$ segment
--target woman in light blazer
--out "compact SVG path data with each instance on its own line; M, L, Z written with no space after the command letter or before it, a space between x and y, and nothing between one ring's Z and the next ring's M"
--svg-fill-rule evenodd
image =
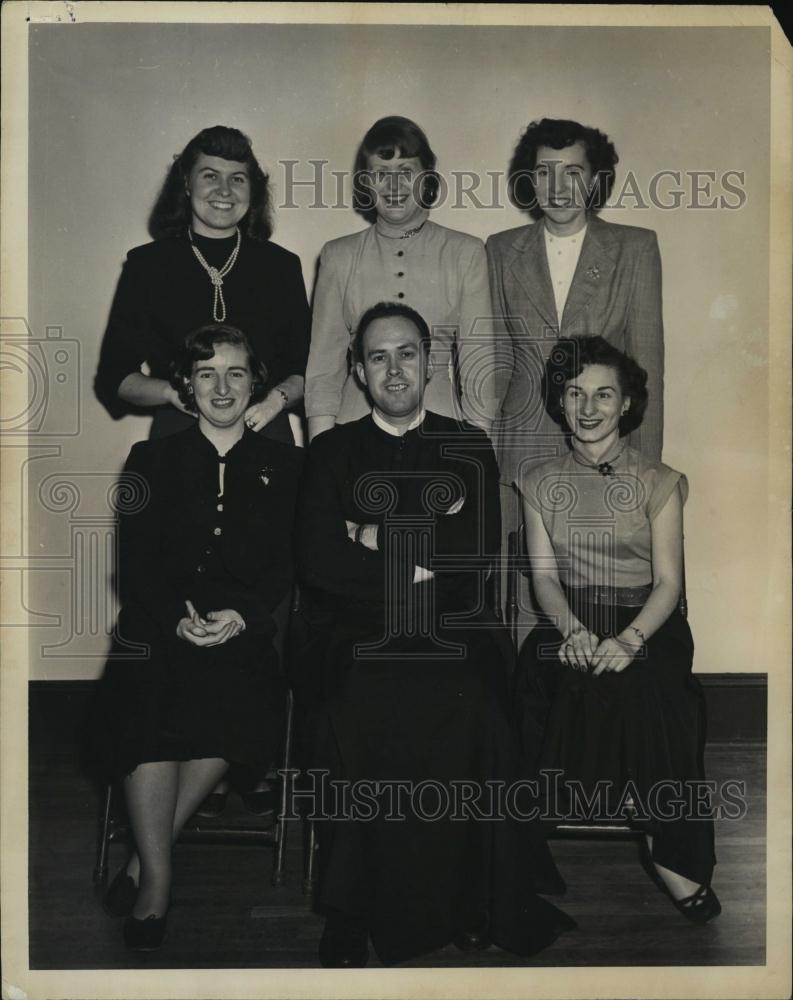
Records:
M660 460L663 428L663 367L664 361L660 258L655 231L605 222L597 217L613 187L618 154L606 134L572 121L544 119L530 124L519 141L510 165L509 191L514 204L527 210L536 222L496 234L487 243L492 299L499 326L499 358L507 358L508 383L494 433L501 478L504 531L514 530L520 522L519 505L512 485L532 464L565 454L564 436L547 415L541 384L545 364L559 338L598 335L637 361L648 373L649 404L643 424L629 436L629 444L650 458Z
M328 242L322 250L313 306L311 345L306 374L305 407L311 438L333 426L366 416L372 407L350 364L349 347L360 317L372 305L381 301L404 302L426 317L431 330L433 376L425 395L426 408L446 416L465 419L490 433L498 409L491 317L492 313L485 250L480 239L430 222L429 209L437 200L440 181L435 169L436 158L423 131L409 119L395 116L379 119L367 132L358 151L354 171L354 206L372 224L364 231Z

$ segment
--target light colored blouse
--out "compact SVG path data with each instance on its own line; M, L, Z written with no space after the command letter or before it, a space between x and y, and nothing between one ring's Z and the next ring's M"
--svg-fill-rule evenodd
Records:
M545 249L556 308L557 326L561 328L561 319L577 267L586 234L586 226L572 236L559 236L553 234L544 226Z
M520 493L541 516L555 553L560 582L571 587L592 586L637 587L652 583L652 553L651 523L677 488L684 504L689 491L686 476L659 462L627 446L620 456L611 463L615 475L603 475L595 469L579 463L572 451L562 457L533 466L522 472L517 482Z
M421 314L431 329L433 374L424 397L425 408L443 415L470 421L489 432L501 400L496 399L494 339L486 257L483 243L477 238L427 221L415 235L401 239L380 234L375 225L360 233L330 241L323 247L313 306L311 345L306 373L305 408L307 417L331 415L341 424L369 414L371 407L350 364L351 342L360 317L370 307L382 301L406 303Z

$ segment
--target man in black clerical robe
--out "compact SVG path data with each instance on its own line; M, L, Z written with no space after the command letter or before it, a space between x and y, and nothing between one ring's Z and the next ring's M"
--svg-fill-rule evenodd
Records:
M499 786L510 782L513 752L508 716L509 653L485 595L500 540L498 477L492 446L483 431L423 409L424 388L430 376L429 332L423 319L406 305L381 303L363 315L355 340L358 374L373 402L372 415L322 433L310 446L302 487L296 542L304 608L293 651L293 687L306 712L307 764L313 770L316 807L321 814L319 907L328 917L320 948L321 963L332 968L366 964L369 939L386 965L454 943L466 951L491 943L528 955L550 943L571 921L534 892L562 890L563 885L535 824L492 819L517 804L499 801Z

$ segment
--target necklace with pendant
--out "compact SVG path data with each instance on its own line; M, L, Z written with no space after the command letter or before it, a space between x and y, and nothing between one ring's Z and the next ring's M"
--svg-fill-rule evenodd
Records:
M588 462L579 456L573 448L572 452L574 461L581 465L597 471L604 477L612 477L617 474L614 465L621 456L625 448L625 443L623 443L618 452L608 461L604 461L597 463Z

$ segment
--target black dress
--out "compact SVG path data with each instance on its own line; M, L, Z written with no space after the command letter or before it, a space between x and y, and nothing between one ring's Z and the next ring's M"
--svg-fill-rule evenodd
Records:
M187 236L165 238L130 250L115 295L102 347L95 389L101 402L115 418L131 409L117 397L118 387L127 375L138 372L145 361L153 378L168 379L171 363L188 332L213 321L214 286L194 254ZM304 375L308 355L310 316L299 258L275 243L255 241L243 235L237 261L224 279L223 292L227 313L225 322L244 331L268 371L268 385L275 385L292 375ZM189 427L193 419L171 406L155 407L151 439ZM209 264L220 268L234 249L236 237L213 239L195 235L193 240ZM293 439L285 411L264 428L268 436L291 444Z
M368 418L338 426L315 439L309 450L298 527L299 571L304 593L304 615L294 626L293 686L308 715L308 766L364 794L363 812L336 798L332 785L313 779L326 821L320 823L320 907L365 919L379 959L388 965L445 946L457 932L477 926L487 913L495 942L519 954L530 954L550 943L569 920L535 892L563 890L563 885L535 823L493 822L494 781L511 782L515 754L508 719L508 667L496 621L483 602L483 576L498 546L499 526L496 461L486 434L469 426L465 434L451 419L428 412L421 427L394 438ZM379 524L378 552L349 540L344 522ZM435 580L413 583L416 564L435 570ZM398 781L423 790L420 800L398 790ZM477 801L466 810L459 797L464 786ZM422 555L421 531L434 533Z
M95 748L107 776L127 775L141 762L216 757L245 764L266 765L274 760L281 742L285 687L272 641L275 630L272 613L289 590L292 577L291 533L302 454L299 449L268 440L247 430L225 457L224 493L219 496L219 455L196 424L184 432L133 446L118 488L119 540L118 584L122 606L111 652L99 691ZM201 615L213 610L234 609L242 615L247 628L222 646L199 648L177 637L175 629L189 599Z

